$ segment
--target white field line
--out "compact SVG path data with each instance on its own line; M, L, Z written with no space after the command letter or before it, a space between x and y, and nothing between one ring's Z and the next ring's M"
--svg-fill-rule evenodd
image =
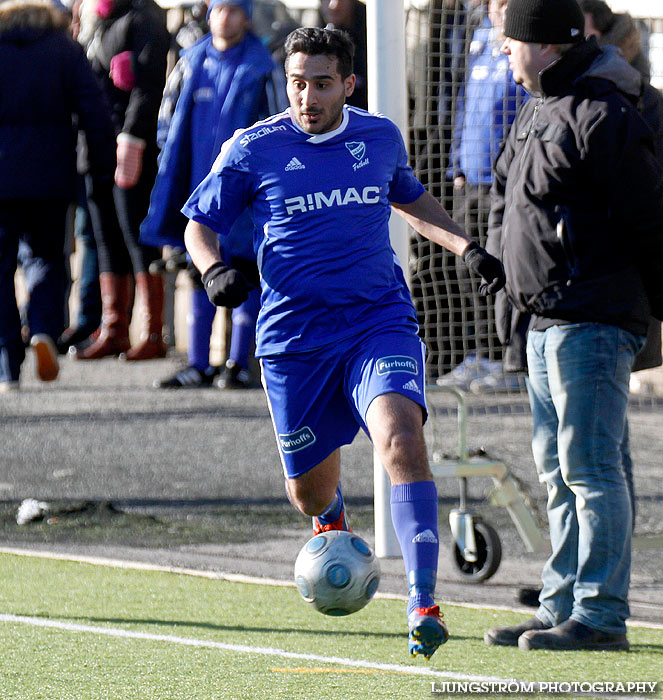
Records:
M0 613L0 622L16 625L22 625L59 630L70 633L93 634L116 638L166 643L190 647L212 649L242 654L248 654L303 661L319 662L326 665L317 672L333 673L335 669L329 668L329 664L377 672L429 677L468 683L485 683L498 684L506 688L511 684L519 684L515 679L505 679L496 677L465 674L434 670L428 667L381 663L357 659L294 652L272 647L255 647L169 635L164 635L107 627L91 626L41 618ZM598 694L607 700L651 700L651 696ZM591 697L596 697L596 693L591 693ZM282 672L286 669L274 669Z
M0 554L31 557L73 562L99 566L141 571L151 571L184 575L236 583L282 587L295 587L294 581L251 576L242 574L160 565L144 562L124 560L105 557L53 552L45 550L35 550L19 548L0 548ZM531 614L532 608L483 604L467 602L449 601L439 598L438 603L444 606L451 606L482 610L492 610ZM663 630L663 624L651 622L629 621L626 626L637 628ZM407 596L400 594L384 593L377 591L375 599L398 600L407 601Z
M292 652L272 647L255 647L169 635L161 635L115 628L94 626L4 613L0 613L0 622L60 630L68 632L95 634L110 637L162 642L200 648L205 648L295 660L310 661L388 673L422 676L465 682L484 682L506 684L518 682L513 679L439 671L426 667L415 667L381 663L349 658ZM241 575L165 566L100 557L89 557L42 551L36 551L13 548L0 548L0 553L13 555L51 559L134 570L153 571L195 576L231 582L292 587L292 582ZM623 695L613 696L605 694L601 697L617 700L650 700L650 697L630 696ZM486 606L451 602L450 604L476 608L497 609ZM404 599L404 596L377 593L376 597Z
M503 683L514 682L513 679L504 679L488 676L477 676L436 670L424 667L415 667L396 664L389 664L349 658L294 652L272 647L255 647L247 645L234 644L169 635L165 635L107 627L84 625L61 621L2 613L0 613L0 622L53 629L74 633L85 633L120 638L159 642L199 648L205 648L244 654L267 656L283 659L307 661L388 672L431 677L470 682L482 682Z

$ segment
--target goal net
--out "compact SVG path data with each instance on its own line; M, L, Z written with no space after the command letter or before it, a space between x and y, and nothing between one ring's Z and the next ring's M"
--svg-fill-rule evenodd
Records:
M487 2L452 0L413 0L406 4L406 28L411 162L417 176L481 245L485 244L490 184L481 170L483 159L496 153L496 144L488 142L511 124L519 98L506 84L507 76L498 60L499 41L490 30ZM543 488L536 483L530 448L531 424L524 375L518 363L523 347L511 348L507 354L496 335L494 302L479 295L476 280L468 280L454 255L412 233L409 263L412 289L424 342L428 348L427 371L431 387L445 383L468 391L468 448L480 448L503 460L526 483L541 503L546 498ZM663 380L662 369L651 369L633 374L630 415L631 440L638 492L661 494L655 486L661 475L651 440L658 441L658 452L663 446L653 428L661 419ZM648 73L654 87L663 88L663 13L657 3L651 4L651 16L624 15L628 8L612 2L614 11L620 18L620 34L634 66ZM451 394L428 392L432 415L427 430L432 433L433 450L453 453L455 404ZM640 508L640 525L650 526L648 512ZM483 90L468 81L485 85ZM479 483L476 493L486 485Z

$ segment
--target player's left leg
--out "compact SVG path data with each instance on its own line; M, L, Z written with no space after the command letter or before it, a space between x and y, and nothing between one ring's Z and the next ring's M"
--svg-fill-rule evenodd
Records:
M409 585L408 619L410 632L409 652L414 656L421 653L428 659L448 637L447 629L434 602L439 547L437 513L438 503L436 486L429 468L422 429L423 417L422 407L407 397L394 393L388 393L376 397L369 406L366 416L368 430L378 455L391 480L391 502L392 520L400 543Z
M376 329L362 338L348 364L346 390L356 409L358 421L365 427L390 478L392 519L401 546L409 587L408 620L410 631L410 651L412 655L423 654L428 658L447 639L448 634L434 601L439 549L437 518L437 490L429 467L422 427L426 416L424 369L424 348L413 327L404 322L401 326Z

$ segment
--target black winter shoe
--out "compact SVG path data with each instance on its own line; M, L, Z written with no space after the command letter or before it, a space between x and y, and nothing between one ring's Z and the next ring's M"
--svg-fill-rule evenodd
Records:
M518 625L498 627L494 627L485 632L484 637L484 642L489 645L508 646L518 646L519 637L525 632L533 630L544 630L551 629L536 617L532 618Z
M87 340L100 324L97 324L93 327L89 326L70 328L66 329L58 339L56 345L59 354L66 355L72 346L77 346Z
M533 630L523 633L518 640L519 649L526 650L539 649L556 651L571 650L582 650L627 651L630 647L625 633L607 633L589 627L574 620L570 619L556 626L545 630Z
M209 367L203 372L192 366L187 366L164 380L154 380L153 388L164 389L197 388L202 388L211 387L220 369L216 367Z
M248 389L252 387L251 377L248 371L229 358L226 363L223 371L216 382L216 386L221 389Z
M529 607L534 607L538 608L539 604L539 598L542 588L540 587L522 587L517 594L516 599L519 604Z

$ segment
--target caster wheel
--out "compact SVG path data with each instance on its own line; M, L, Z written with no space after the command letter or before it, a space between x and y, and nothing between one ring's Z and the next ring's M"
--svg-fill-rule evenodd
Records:
M453 551L454 561L460 573L468 580L474 582L483 582L495 574L501 562L502 551L499 537L495 529L489 524L479 519L475 519L473 524L477 551L477 561L467 561L457 544L453 543Z

